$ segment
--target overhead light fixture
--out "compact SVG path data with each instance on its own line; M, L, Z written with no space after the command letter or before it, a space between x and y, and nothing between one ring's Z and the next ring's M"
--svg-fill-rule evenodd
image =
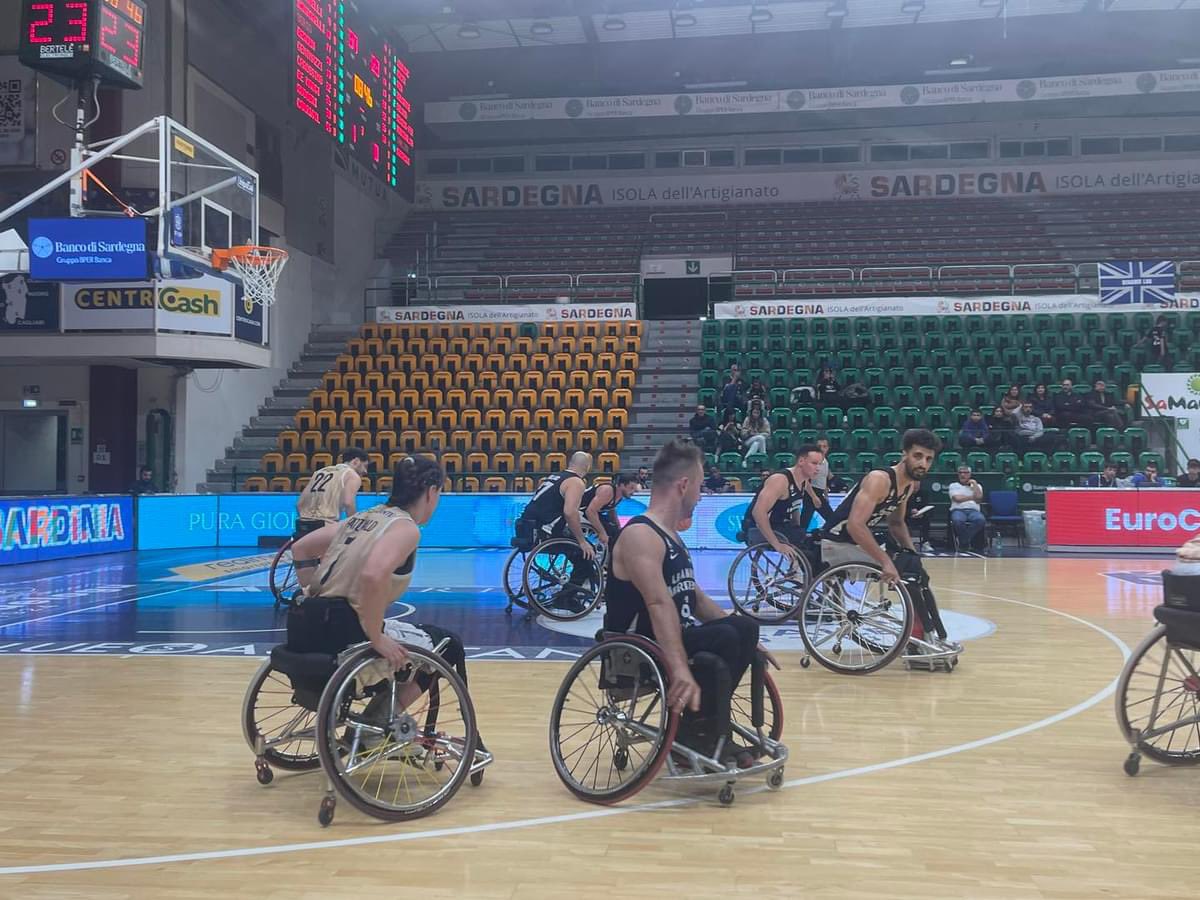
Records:
M925 75L930 76L945 76L949 75L960 76L968 74L984 74L992 71L992 66L972 66L974 67L941 68L925 70Z
M38 408L40 402L36 399L28 398L24 398L22 401L22 406L27 409Z
M979 6L984 9L998 9L1004 6L1007 0L979 0Z
M465 23L459 28L458 35L459 39L469 40L478 39L481 33L477 25L470 23Z
M605 19L602 24L603 29L610 32L623 31L626 27L626 23L622 18L610 16Z
M769 22L773 19L773 15L769 9L758 7L753 7L749 15L749 21L753 24L764 24Z
M742 80L737 81L710 82L698 83L691 83L683 85L686 90L693 91L720 90L725 90L743 88L748 87L748 82Z
M974 58L973 54L965 54L965 55L953 58L949 62L949 66L953 68L960 68L969 66L974 62Z
M1181 65L1189 66L1200 65L1200 57L1189 57L1187 58L1179 58L1175 61Z
M826 11L826 16L831 19L840 19L845 18L848 14L848 10L845 4L845 0L841 2L836 2L830 5Z
M535 36L548 36L554 32L553 26L547 22L534 22L530 28L530 33Z
M900 9L901 13L907 15L915 15L925 11L925 0L903 0Z
M695 16L690 13L682 13L674 17L674 25L677 27L692 27L697 24L697 20Z

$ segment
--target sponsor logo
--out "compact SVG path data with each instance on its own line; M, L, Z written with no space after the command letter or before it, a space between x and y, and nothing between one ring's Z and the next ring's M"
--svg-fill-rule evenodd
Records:
M159 294L159 305L161 309L179 314L213 317L219 316L221 311L221 298L219 293L209 290L168 287L162 289Z
M133 310L152 309L154 305L154 289L148 285L138 287L121 287L83 288L76 291L74 297L75 306L82 310Z
M1156 89L1158 82L1157 77L1152 73L1147 72L1139 75L1136 80L1136 84L1139 91L1143 93L1151 93Z
M49 238L43 237L38 237L33 241L31 249L36 256L42 259L50 258L54 251L54 243Z
M858 175L850 173L841 173L834 178L834 198L837 200L856 200L860 199L860 184Z
M799 110L805 106L806 102L806 96L804 91L798 90L789 91L786 97L785 102L790 109Z
M604 205L604 200L598 184L570 184L485 185L445 186L442 190L442 205L446 208L557 208Z
M964 172L946 173L883 175L873 176L870 181L871 196L875 198L998 195L1017 195L1046 193L1047 189L1043 175L1040 171L1010 170L1012 171L971 173Z
M939 311L943 311L941 306L946 305L946 311L957 313L1010 313L1033 312L1033 307L1030 301L1026 300L1016 299L1012 300L962 301L939 302Z
M478 108L476 104L468 101L461 104L459 108L459 118L465 121L472 121L478 116Z
M901 102L905 105L913 105L919 102L921 98L921 92L917 87L910 85L904 87L901 91L900 96Z
M1110 508L1104 510L1104 526L1106 531L1129 532L1160 532L1171 533L1180 530L1191 532L1200 531L1200 510L1192 508L1185 508L1177 514L1168 512L1144 512L1131 513L1118 508Z
M745 503L729 507L722 511L715 520L714 526L719 534L731 542L738 543L737 534L741 529L742 523L749 509L750 503Z
M107 543L124 540L125 526L119 504L98 503L91 504L15 507L9 509L3 521L3 531L0 537L0 549L6 552L16 549L27 550L40 548Z
M680 115L686 115L692 111L694 104L692 98L687 95L678 95L674 102L674 110Z
M565 106L566 115L571 118L576 118L583 114L584 108L582 101L576 98L573 98L568 100Z
M1016 93L1020 99L1027 100L1032 99L1037 93L1037 85L1033 80L1025 79L1018 82L1016 89Z

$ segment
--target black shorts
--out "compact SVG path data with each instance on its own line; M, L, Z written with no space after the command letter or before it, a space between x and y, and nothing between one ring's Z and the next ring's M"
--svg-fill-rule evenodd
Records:
M298 540L309 534L322 528L327 524L324 520L297 519L295 525L295 531L293 536L293 540Z

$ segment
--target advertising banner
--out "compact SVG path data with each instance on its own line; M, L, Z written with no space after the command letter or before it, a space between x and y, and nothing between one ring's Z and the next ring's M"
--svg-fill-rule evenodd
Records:
M35 281L144 281L148 274L147 225L145 218L133 218L106 218L30 219L29 224L30 274Z
M475 124L538 120L587 120L719 115L786 114L802 117L804 113L994 103L1021 103L1200 91L1200 68L1025 79L1009 79L819 88L794 88L775 91L746 91L589 97L525 98L433 102L425 104L425 121L430 124Z
M1132 551L1155 549L1174 550L1200 533L1200 490L1192 489L1158 488L1148 489L1050 488L1046 491L1047 541L1049 549L1075 549L1100 548Z
M0 56L0 167L29 167L36 164L36 77L33 71L21 64L16 56Z
M1140 376L1142 411L1143 416L1153 418L1173 418L1175 422L1175 435L1179 445L1179 451L1189 459L1200 459L1200 373L1145 373Z
M215 276L208 275L193 279L134 283L96 284L62 284L63 328L67 330L152 330L155 325L155 303L158 307L157 321L159 330L228 335L232 333L235 286L229 281Z
M0 566L133 550L133 500L126 496L99 496L84 498L66 497L0 500Z
M258 345L265 345L268 341L267 308L262 304L254 303L249 300L241 288L237 286L234 304L234 336L238 339Z
M948 166L836 170L825 172L766 172L701 170L680 175L569 176L543 178L426 180L418 186L416 204L438 210L507 210L649 206L715 206L832 201L848 202L951 198L1034 197L1057 195L1103 195L1132 192L1200 190L1200 159L1193 156L1183 159L1097 163L1069 162L1024 165Z
M1161 311L1165 309L1200 309L1200 295L1179 295L1169 304L1159 303L1115 306L1103 303L1096 294L1063 294L1038 296L1007 295L960 297L904 297L860 299L807 299L801 300L775 299L713 303L715 319L861 317L968 315L985 315L1113 313L1130 313L1140 311Z
M48 332L58 331L60 318L59 313L60 286L54 283L32 282L25 273L14 273L0 277L0 332L29 331Z
M428 306L376 307L376 322L380 323L507 322L609 321L634 320L638 318L637 304L633 302L598 304L589 303L549 304L477 305L437 307Z

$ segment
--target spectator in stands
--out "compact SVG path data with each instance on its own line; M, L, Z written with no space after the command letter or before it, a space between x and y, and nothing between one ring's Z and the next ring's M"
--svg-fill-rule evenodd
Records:
M1106 461L1101 472L1097 474L1093 474L1087 479L1086 486L1091 487L1095 487L1112 488L1121 486L1118 482L1117 466L1114 462Z
M1135 346L1148 345L1150 362L1163 366L1165 370L1170 371L1172 367L1169 354L1170 334L1171 327L1169 321L1165 315L1159 315L1152 326L1138 342Z
M996 406L993 410L992 414L987 420L993 440L993 447L1002 448L1011 446L1013 442L1014 422L1004 411L1002 407Z
M739 410L745 407L746 395L746 386L741 379L740 369L735 363L731 368L731 372L722 389L720 401L722 410L726 411L733 410Z
M723 416L723 420L718 430L718 453L741 452L742 446L742 430L736 419L736 411L732 409L725 409Z
M722 475L718 466L714 464L709 467L709 473L703 484L703 489L705 493L718 494L731 492L734 486Z
M817 396L816 389L813 385L805 384L794 387L790 394L790 399L792 407L796 409L802 408L806 408L814 406Z
M715 452L717 444L717 424L715 419L704 404L699 404L696 408L696 412L689 422L689 430L692 440L703 447L706 452L711 453Z
M1144 467L1143 471L1133 475L1130 480L1131 485L1138 488L1143 488L1162 487L1163 483L1159 476L1157 464L1152 461L1148 461Z
M961 448L968 451L983 450L989 448L996 442L988 423L984 418L982 411L977 408L971 411L968 417L962 424L958 437L958 441Z
M970 467L964 465L958 468L958 480L948 486L948 494L951 501L950 516L958 546L965 549L971 548L982 534L986 526L986 520L982 513L980 504L983 499L983 489L973 477Z
M1134 486L1127 465L1121 462L1118 467L1115 487L1128 488Z
M841 386L838 382L831 368L826 367L821 369L816 386L816 404L819 409L827 405L838 405Z
M768 396L767 389L761 378L754 378L750 384L747 393L747 398L750 400L758 399L765 402Z
M643 466L638 469L636 478L641 489L645 490L649 488L651 476L651 471L649 467Z
M999 404L1005 415L1015 420L1017 414L1021 408L1022 402L1020 385L1012 384L1002 397Z
M1035 388L1032 397L1032 408L1033 414L1039 417L1045 427L1055 427L1055 409L1053 397L1049 393L1048 386L1044 383L1039 383Z
M153 479L153 470L149 467L142 467L139 471L139 477L133 484L130 489L130 493L134 495L153 494L156 490Z
M1048 453L1053 451L1053 441L1046 435L1043 420L1034 413L1032 400L1026 399L1016 414L1013 436L1015 449L1023 450L1040 450Z
M1123 428L1124 422L1120 413L1116 408L1112 397L1107 393L1105 381L1098 379L1093 383L1093 390L1084 396L1083 402L1084 408L1094 423L1104 426L1119 429Z
M1059 427L1086 426L1090 424L1091 420L1084 407L1083 398L1074 392L1074 386L1072 380L1068 378L1063 378L1060 384L1060 391L1055 397L1055 419Z
M1200 488L1200 460L1190 458L1187 462L1187 471L1177 477L1177 484L1179 487Z
M759 477L759 481L760 485L765 482L770 476L773 472L770 468L764 467L760 472Z
M746 461L752 455L760 454L765 455L767 451L767 441L772 431L764 413L762 401L755 400L750 403L750 410L742 425L742 437Z

